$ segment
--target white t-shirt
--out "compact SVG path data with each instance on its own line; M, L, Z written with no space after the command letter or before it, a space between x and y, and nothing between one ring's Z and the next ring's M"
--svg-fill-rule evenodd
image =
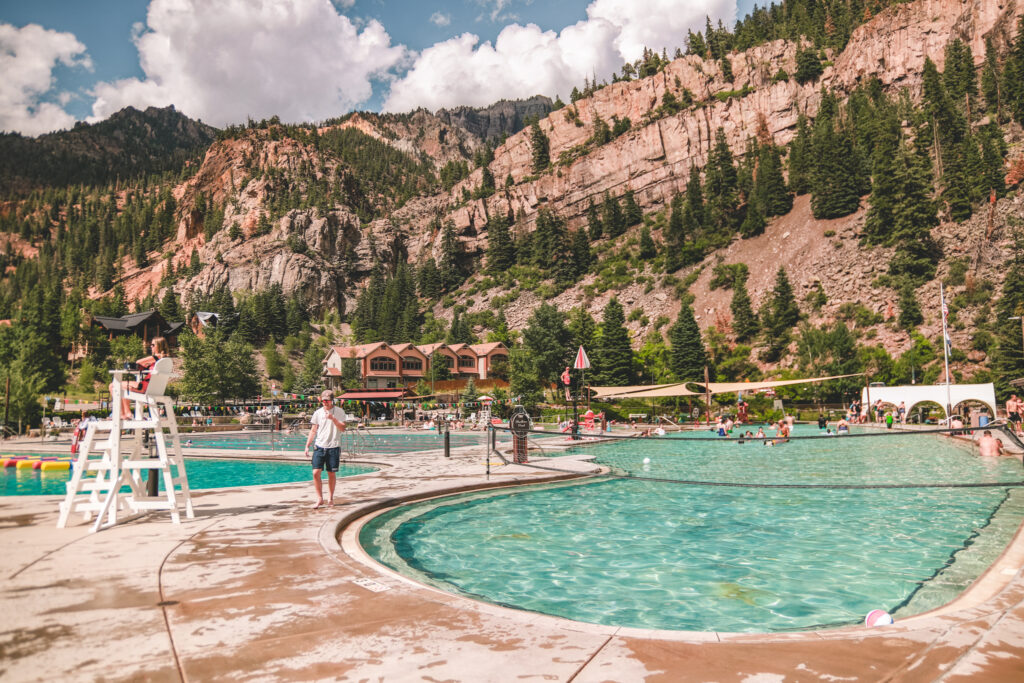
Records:
M326 410L321 406L314 413L311 419L311 424L317 426L314 445L315 447L324 448L335 448L340 446L341 436L341 431L334 422L329 419ZM345 422L347 419L347 415L341 408L334 406L332 410L333 416L340 422Z

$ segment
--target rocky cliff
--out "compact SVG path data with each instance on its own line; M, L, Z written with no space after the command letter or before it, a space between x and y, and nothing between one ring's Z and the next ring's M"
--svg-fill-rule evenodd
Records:
M791 140L799 114L816 114L822 86L844 92L873 77L893 92L905 88L918 97L924 60L931 57L941 70L945 45L955 36L972 46L977 66L982 62L986 37L1005 46L1024 7L1024 3L977 0L920 0L891 7L860 27L815 83L773 79L779 69L795 74L798 45L780 39L731 56L733 79L726 81L718 63L691 56L674 60L655 76L610 85L539 121L550 142L552 168L538 176L532 174L530 130L519 130L497 148L489 168L500 189L487 199L465 200L482 181L480 168L446 192L413 198L385 216L361 225L354 211L339 205L324 217L315 209L292 210L277 221L268 235L250 237L267 200L266 181L248 179L253 164L283 170L326 164L313 145L260 133L212 145L197 175L175 191L183 207L200 191L227 205L225 225L237 222L249 239L232 241L224 229L207 242L186 215L179 226L177 263L186 264L193 249L198 249L205 268L197 275L176 285L179 293L227 284L234 290L254 290L279 281L287 292L300 289L314 308L350 306L372 263L371 242L379 258L392 263L441 255L436 219L453 220L469 262L480 257L486 245L485 221L494 214L515 215L521 229L529 229L539 207L550 206L578 227L590 200L631 189L644 211L658 210L683 187L691 165L704 166L716 129L722 127L735 155L741 155L746 139L762 127L779 145ZM864 251L857 245L862 212L832 223L812 220L804 196L790 215L776 220L761 237L736 242L710 259L751 264L750 292L757 306L779 265L788 266L799 293L821 282L831 302L813 320L829 320L840 301L858 301L885 316L895 293L873 285L879 265L889 260L882 249ZM484 140L544 102L521 105L498 104L486 111L459 110L392 115L356 114L332 125L356 128L396 148L441 165L452 159L466 159ZM998 262L1022 209L1019 194L999 202L990 246L977 241L978 221L939 227L935 234L953 256L972 248L977 275L999 284ZM642 308L649 322L630 322L638 341L659 315L674 317L679 305L667 291L636 283L620 293L628 308ZM702 327L724 321L725 294L707 288L707 268L692 287ZM598 148L586 146L598 119L630 118L631 130ZM595 297L584 293L590 278L555 299L562 309L583 302L596 314L612 292ZM129 292L147 292L160 278L162 264L145 271L125 270ZM526 292L507 311L511 326L522 325L537 301ZM696 106L664 117L657 110L667 92L681 100L688 91ZM471 311L487 308L496 291L475 298ZM897 335L880 340L894 351L909 342ZM933 294L928 286L921 304L930 320ZM299 236L308 249L299 252L288 246L290 236ZM438 305L434 313L444 318L449 312Z

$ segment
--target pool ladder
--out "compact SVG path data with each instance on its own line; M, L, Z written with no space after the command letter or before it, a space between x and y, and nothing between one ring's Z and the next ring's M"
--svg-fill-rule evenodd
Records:
M348 460L363 457L368 451L377 450L378 442L375 435L371 432L369 428L362 425L360 425L346 430L346 434L350 435L343 443L342 454L344 459Z

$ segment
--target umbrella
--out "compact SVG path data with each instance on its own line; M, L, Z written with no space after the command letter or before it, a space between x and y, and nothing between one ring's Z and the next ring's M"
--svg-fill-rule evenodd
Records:
M492 397L485 395L481 396L478 396L476 400L486 402L488 401L492 401L494 400Z

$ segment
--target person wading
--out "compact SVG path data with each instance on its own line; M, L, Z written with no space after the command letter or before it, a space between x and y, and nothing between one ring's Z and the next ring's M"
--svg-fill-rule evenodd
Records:
M347 415L342 409L335 406L333 390L324 390L321 395L321 407L316 410L311 419L311 428L304 450L304 455L308 457L310 445L315 444L312 460L312 475L314 488L317 496L317 501L313 509L321 508L324 504L321 471L326 468L328 475L328 497L327 506L332 508L336 483L336 475L340 462L340 448L341 434L346 428Z

